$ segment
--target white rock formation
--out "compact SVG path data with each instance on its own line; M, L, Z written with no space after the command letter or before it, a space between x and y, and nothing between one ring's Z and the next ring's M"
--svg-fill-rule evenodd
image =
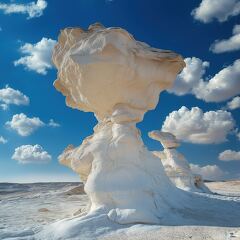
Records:
M204 183L200 175L196 175L192 173L189 164L183 155L176 150L176 149L180 144L174 135L168 132L154 131L148 133L149 137L160 142L165 149L162 151L153 151L154 155L160 158L163 165L166 173L168 177L169 177L176 187L187 191L200 192L211 193L211 192Z
M54 82L55 87L65 95L67 105L81 110L94 112L99 122L94 129L94 134L83 141L79 147L75 148L69 146L59 158L61 163L67 165L79 174L85 183L85 190L91 201L90 213L98 211L108 213L109 218L120 223L142 222L155 223L159 222L158 215L155 210L154 189L157 182L154 178L156 172L164 177L161 181L166 181L165 187L170 183L165 175L160 161L147 151L142 142L139 131L136 127L136 122L141 121L145 112L156 107L160 92L171 86L177 74L184 66L184 62L181 56L169 51L154 49L143 43L137 41L125 30L118 28L105 28L98 24L90 26L86 32L81 29L66 29L62 31L53 54L53 61L58 69L58 79Z
M53 61L58 70L58 79L54 82L55 87L65 95L67 105L80 110L94 112L98 120L98 124L94 129L93 135L85 139L79 147L75 148L71 146L66 149L59 158L61 163L68 166L80 175L85 184L85 191L89 197L91 204L86 216L60 221L46 229L46 237L51 232L52 239L66 239L89 228L95 226L95 221L102 221L108 229L109 221L122 224L133 223L151 223L176 224L180 222L197 224L204 220L204 213L209 214L208 199L192 195L175 187L165 173L161 161L144 146L139 131L136 127L136 123L141 121L145 112L156 107L160 92L171 86L176 76L185 65L182 57L172 52L153 48L144 43L136 41L128 32L120 28L106 28L99 24L89 26L87 31L77 28L65 28L61 33L53 53ZM238 219L232 212L224 208L225 204L218 204L213 200L210 212L216 213L221 206L225 217L217 217L213 213L205 220L211 223L217 221L222 224L230 220L235 223ZM191 201L194 197L197 201Z

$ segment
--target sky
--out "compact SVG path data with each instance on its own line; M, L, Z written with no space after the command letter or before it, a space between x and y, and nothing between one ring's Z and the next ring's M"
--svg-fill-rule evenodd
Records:
M121 27L133 34L134 38L157 48L175 51L183 56L186 66L178 76L173 87L167 91L162 92L156 109L146 113L143 121L137 124L142 133L143 141L149 150L162 150L161 144L148 137L148 131L160 130L172 132L182 142L178 150L187 158L193 172L202 174L205 179L215 180L240 178L240 57L240 2L236 0L194 0L190 1L166 0L68 0L6 1L0 0L0 67L1 71L0 82L0 182L79 181L79 176L58 162L57 158L68 144L72 144L76 146L80 145L83 139L93 133L93 128L97 122L93 114L71 109L65 105L65 98L52 86L57 73L51 61L51 53L61 29L68 27L79 27L87 29L90 24L100 22L107 27Z

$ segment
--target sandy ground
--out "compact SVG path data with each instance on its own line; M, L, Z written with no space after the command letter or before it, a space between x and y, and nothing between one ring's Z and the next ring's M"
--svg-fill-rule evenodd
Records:
M212 182L206 183L207 186L215 193L216 193L228 196L240 196L240 180L236 181L235 179L235 181L217 182Z
M99 239L110 240L147 240L209 240L240 240L240 228L219 227L197 226L162 226L148 227L140 225L136 225L127 229L121 230ZM236 181L218 182L212 182L206 183L210 190L217 194L236 197L240 197L240 180Z
M35 240L34 231L57 220L71 216L87 204L88 200L86 195L79 195L78 183L68 184L36 184L28 186L22 185L19 187L24 189L20 191L18 185L16 188L18 191L12 186L0 191L0 239L9 240ZM98 237L91 238L89 235L87 239L80 236L77 240L95 239L104 240L190 240L240 240L240 228L222 227L196 226L162 226L137 224L132 226L117 229L105 235L98 234ZM206 185L215 193L214 197L240 201L240 179L239 181L217 182L210 182ZM44 239L40 240L50 240L50 238Z
M165 226L157 229L153 229L149 231L141 231L141 230L137 233L136 229L132 229L128 232L120 233L113 234L101 239L108 240L125 240L129 239L134 240L190 240L188 239L197 240L240 240L240 229L234 228L205 227L193 226L183 226L169 227Z

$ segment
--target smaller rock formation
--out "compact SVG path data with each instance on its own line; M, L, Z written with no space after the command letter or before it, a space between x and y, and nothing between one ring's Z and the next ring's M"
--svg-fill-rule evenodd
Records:
M76 195L81 195L86 194L84 190L84 185L81 183L80 185L73 188L65 192L64 194L69 196Z
M180 144L174 135L168 132L153 131L149 133L149 137L160 142L165 149L162 151L153 151L154 155L161 159L163 165L166 173L173 183L179 188L188 191L201 192L210 193L210 190L206 186L203 181L201 175L194 175L191 171L189 164L183 155L175 149L180 146Z

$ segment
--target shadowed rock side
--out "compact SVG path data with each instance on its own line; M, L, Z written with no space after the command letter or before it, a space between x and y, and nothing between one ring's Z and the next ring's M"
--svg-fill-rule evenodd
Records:
M174 135L168 132L154 131L148 133L149 137L160 142L165 149L162 151L153 151L153 154L158 157L161 161L164 167L166 173L176 187L188 191L199 192L212 193L204 183L200 175L193 174L190 168L189 164L183 155L176 150L176 148L181 145Z
M153 155L144 145L141 138L140 132L136 127L136 123L142 120L145 112L156 107L160 92L171 86L177 75L185 65L181 56L172 52L153 48L144 43L136 41L128 32L120 28L106 28L98 24L89 27L87 31L77 28L63 29L53 53L53 61L58 70L58 78L55 82L55 87L66 96L66 102L68 106L81 110L94 112L98 120L92 136L86 138L79 147L70 146L59 157L60 162L72 169L80 175L85 184L84 189L90 200L91 204L88 215L60 221L48 227L45 233L51 233L52 239L59 239L83 233L90 227L101 224L105 230L116 227L115 223L122 224L144 223L177 225L179 224L240 225L239 215L240 205L236 202L228 202L212 199L183 191L175 187L165 173L164 168L159 158Z

